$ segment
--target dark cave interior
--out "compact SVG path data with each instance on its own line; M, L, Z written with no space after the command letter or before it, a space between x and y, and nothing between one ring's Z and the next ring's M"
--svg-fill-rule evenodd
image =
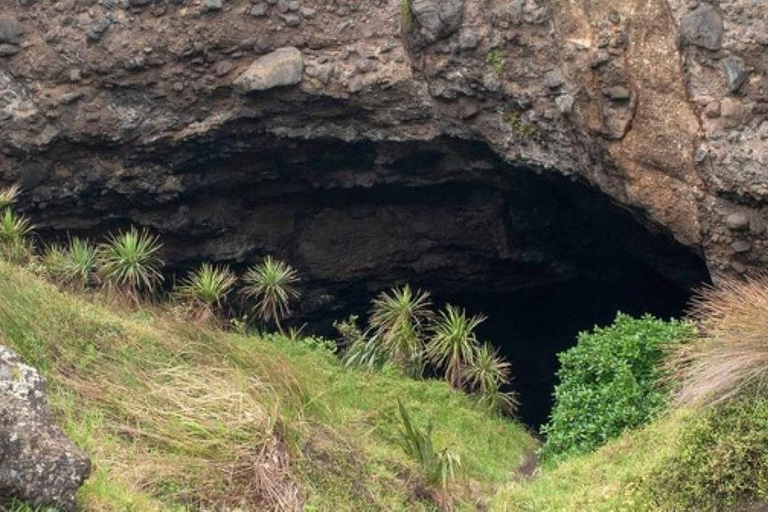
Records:
M331 322L353 313L365 318L371 298L384 289L405 283L431 291L437 305L450 302L489 317L479 330L480 338L495 344L514 366L513 389L521 395L520 419L535 428L547 419L556 378L557 354L575 343L578 332L611 322L618 311L636 315L681 316L692 289L710 280L703 259L660 229L648 227L641 214L615 205L608 196L579 180L502 162L482 143L450 139L421 142L355 143L323 140L295 141L235 131L216 140L198 141L170 150L104 155L132 168L118 177L92 160L82 161L82 173L61 183L50 177L32 187L30 213L43 239L62 238L69 234L96 237L132 225L145 226L161 235L170 272L177 274L204 261L227 263L240 270L269 253L293 263L303 276L304 297L292 322L321 334L332 335ZM77 161L85 156L62 155Z

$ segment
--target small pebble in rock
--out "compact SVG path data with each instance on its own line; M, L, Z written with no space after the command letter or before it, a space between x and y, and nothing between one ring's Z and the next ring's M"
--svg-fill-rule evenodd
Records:
M749 226L749 220L745 214L741 212L737 212L729 215L726 219L726 224L729 229L734 230L746 230Z
M222 0L205 0L205 8L210 11L217 11L222 9L223 5L223 4Z
M254 5L251 10L251 15L255 17L261 17L266 15L268 10L268 5L265 3L261 3Z
M731 244L731 247L735 253L743 253L747 252L751 250L751 244L746 241L736 241Z

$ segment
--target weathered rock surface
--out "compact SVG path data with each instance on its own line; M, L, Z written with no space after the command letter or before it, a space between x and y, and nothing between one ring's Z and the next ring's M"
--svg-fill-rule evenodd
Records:
M0 181L22 180L26 191L25 204L44 234L78 233L92 236L131 223L148 225L169 240L169 262L191 263L205 257L242 263L269 250L292 258L311 282L323 284L372 276L381 269L400 269L400 277L440 272L452 265L445 254L458 246L445 224L426 224L401 204L411 199L427 209L428 194L455 188L469 195L489 193L495 198L478 234L484 263L472 266L473 277L502 263L529 269L535 259L541 272L561 278L568 261L542 242L558 224L537 217L533 235L518 240L524 197L509 192L522 172L568 177L601 192L653 232L662 232L705 259L713 273L768 266L768 233L762 228L768 218L768 31L766 2L662 0L486 0L474 2L415 0L409 4L416 25L405 35L399 2L336 0L225 1L214 11L204 2L121 2L12 3L2 12L1 34L13 23L17 51L0 59ZM322 259L320 240L309 240L307 225L319 230L340 229L335 239L356 264L350 267ZM389 245L381 247L367 234L392 221L408 228L380 233ZM751 224L736 237L726 220L739 211ZM366 257L385 254L378 263L366 265ZM471 200L449 199L470 209ZM356 237L365 251L344 237Z
M90 472L90 462L83 452L69 441L60 429L55 426L44 397L44 380L36 370L24 364L17 355L7 348L0 345L0 509L2 498L19 498L35 506L52 506L64 511L76 509L75 494Z

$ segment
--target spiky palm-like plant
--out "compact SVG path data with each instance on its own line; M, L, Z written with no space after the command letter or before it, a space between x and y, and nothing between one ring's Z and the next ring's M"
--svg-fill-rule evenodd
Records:
M342 359L345 368L350 369L354 368L369 371L373 371L381 369L388 361L387 355L382 345L375 339L370 337L357 326L357 315L352 315L345 320L338 322L334 322L334 326L341 335L343 345L345 349Z
M0 211L14 204L16 201L20 192L20 187L16 184L0 189Z
M86 239L76 237L70 240L65 255L65 266L68 280L80 287L84 288L90 285L94 280L96 273L98 252L96 246Z
M490 344L485 343L477 347L473 359L464 367L463 378L466 383L480 395L480 401L494 409L509 413L514 413L518 404L515 393L501 391L501 387L510 382L511 364L504 360Z
M205 315L209 313L213 313L215 309L220 307L223 300L236 284L236 277L227 266L215 266L204 262L198 269L192 272L181 282L176 291L176 295L183 299L191 302L196 308L199 315Z
M32 231L33 227L29 221L25 216L15 213L11 208L5 208L0 216L0 241L7 243L13 242L24 238Z
M16 262L23 260L31 251L28 236L34 227L25 216L15 213L10 207L6 207L0 215L0 253L10 260Z
M454 478L456 470L462 466L460 456L448 448L439 451L434 447L433 436L434 425L431 421L424 430L415 425L409 413L399 398L398 405L402 426L399 438L400 444L405 453L412 458L420 465L429 484L438 487L443 491L447 491L449 484Z
M274 322L278 330L282 332L281 320L290 313L290 301L300 298L300 293L296 287L300 280L297 271L288 264L267 255L261 263L249 269L243 277L245 285L242 291L246 298L256 299L254 310L261 320L265 322Z
M110 235L106 243L100 246L98 259L102 276L108 284L117 288L128 294L132 298L137 299L137 294L141 289L152 293L158 284L163 280L161 270L163 263L158 254L162 246L157 236L152 235L145 231L140 231L132 227L129 231L116 235Z
M49 277L59 284L72 284L82 288L89 286L96 278L97 263L98 255L97 248L87 240L74 237L67 246L56 243L47 246L40 260L42 266Z
M432 317L429 293L418 290L414 292L407 283L405 286L381 293L372 303L372 308L369 321L374 337L383 347L390 359L410 373L416 375L421 373L423 365L424 326Z
M429 359L436 365L445 370L446 380L456 389L461 389L463 369L465 365L473 362L478 344L474 331L486 318L482 316L468 316L463 309L449 304L437 317L432 327L432 336L426 345L426 353Z
M40 263L46 275L55 282L60 284L66 282L66 262L67 256L65 247L57 242L46 246L40 259Z

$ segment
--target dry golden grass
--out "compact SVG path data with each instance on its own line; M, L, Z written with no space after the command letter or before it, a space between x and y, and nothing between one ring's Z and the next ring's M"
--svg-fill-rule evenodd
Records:
M763 388L768 377L768 275L762 274L746 280L727 278L722 280L715 286L702 289L694 299L690 315L699 325L699 339L692 343L680 345L671 356L668 362L671 377L680 384L675 396L677 405L710 405L739 395L747 388Z

